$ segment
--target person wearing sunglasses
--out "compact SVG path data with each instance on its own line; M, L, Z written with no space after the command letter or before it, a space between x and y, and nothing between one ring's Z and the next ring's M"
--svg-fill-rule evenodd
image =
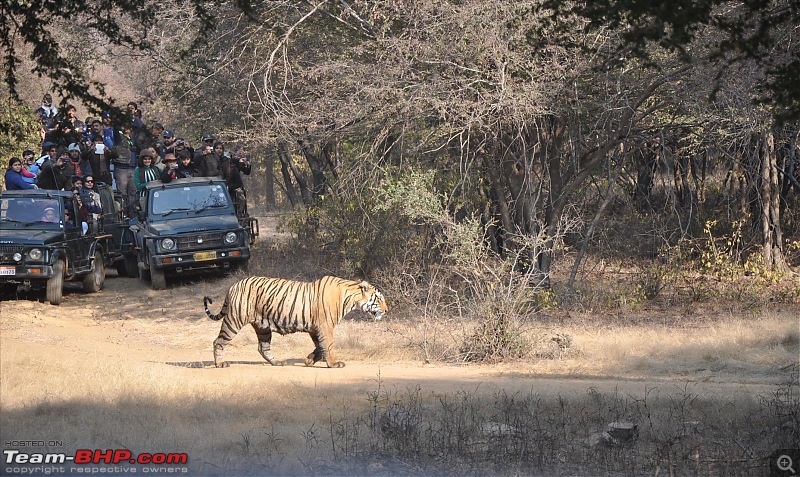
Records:
M100 194L96 191L95 186L95 180L93 175L89 174L83 177L83 185L80 193L82 197L88 197L90 200L82 199L86 202L91 202L91 204L95 206L102 211L102 207Z

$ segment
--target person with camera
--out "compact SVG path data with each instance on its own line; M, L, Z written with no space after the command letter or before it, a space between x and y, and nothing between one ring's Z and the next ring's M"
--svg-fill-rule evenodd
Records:
M85 221L89 223L95 232L99 227L99 220L103 212L100 194L94 190L95 182L93 175L89 174L84 177L82 181L82 186L78 189L79 195L79 200L83 205L81 211Z
M85 128L84 122L77 118L76 109L74 105L68 105L65 110L65 117L60 124L61 127L54 142L60 143L61 145L76 144L80 144Z
M161 171L160 178L161 182L165 183L169 183L173 180L180 178L178 174L178 166L177 159L174 153L170 152L166 152L163 161L165 166L163 171Z
M111 174L110 167L111 162L119 157L118 152L104 144L104 139L102 133L93 135L93 144L83 155L83 159L89 163L91 167L91 172L97 181L112 185L113 181ZM96 119L93 125L93 129L99 123Z
M71 174L67 168L66 163L69 159L67 150L62 150L51 159L45 162L40 171L37 178L36 184L40 189L55 190L69 190Z
M250 175L252 167L250 157L246 150L239 148L234 156L226 151L222 153L222 160L220 161L219 172L220 176L225 180L230 194L234 202L237 216L243 216L247 215L246 192L241 174Z
M195 177L210 177L219 175L219 167L220 159L214 151L215 138L210 134L206 133L201 137L202 147L195 151L194 160L196 171Z
M190 159L193 160L195 153L194 148L191 147L190 144L185 141L185 139L179 137L175 140L174 147L174 152L177 158L180 166L181 162L181 153L187 153Z

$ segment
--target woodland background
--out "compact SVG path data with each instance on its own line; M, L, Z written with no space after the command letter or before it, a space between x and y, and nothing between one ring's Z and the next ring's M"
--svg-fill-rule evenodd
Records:
M376 279L409 297L441 278L456 295L486 297L497 286L545 293L536 306L577 298L588 271L611 264L634 276L629 293L642 302L656 298L665 288L702 277L719 283L754 276L767 292L775 282L786 284L777 300L797 301L800 244L797 101L798 2L704 1L657 5L635 0L594 2L588 6L546 0L499 2L493 0L189 2L135 1L55 7L45 2L22 1L4 4L3 41L6 72L1 153L5 158L37 145L35 120L29 114L44 92L53 91L56 102L76 104L81 118L110 108L122 120L126 101L139 102L146 120L157 120L195 144L205 131L250 149L257 165L248 186L253 211L291 210L284 224L296 237L295 247L325 252L338 273Z

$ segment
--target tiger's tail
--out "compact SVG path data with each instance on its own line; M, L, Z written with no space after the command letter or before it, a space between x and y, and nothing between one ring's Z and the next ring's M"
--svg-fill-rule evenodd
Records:
M228 303L227 296L222 308L218 314L214 314L209 310L208 305L213 304L213 300L209 296L204 296L204 305L205 311L207 315L211 320L218 321L225 316L227 311Z

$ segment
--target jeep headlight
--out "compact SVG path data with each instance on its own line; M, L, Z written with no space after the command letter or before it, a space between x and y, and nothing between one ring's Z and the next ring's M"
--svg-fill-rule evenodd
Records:
M176 248L176 244L174 240L171 238L163 238L161 242L161 247L165 250L173 250Z
M39 261L42 259L43 255L42 250L37 248L32 248L28 253L29 258L34 261Z
M237 234L234 232L229 232L225 235L224 239L226 244L232 244L236 242L238 238Z

